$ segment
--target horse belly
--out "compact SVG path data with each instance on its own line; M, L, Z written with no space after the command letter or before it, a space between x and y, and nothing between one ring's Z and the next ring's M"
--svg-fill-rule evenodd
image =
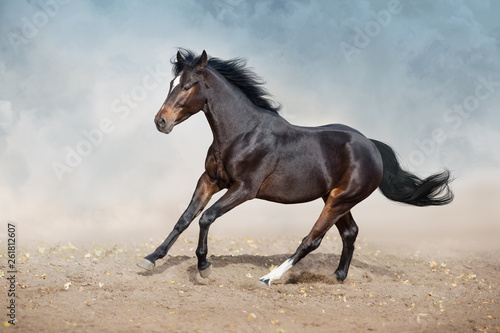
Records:
M316 170L300 170L295 169L294 172L276 172L270 175L263 183L257 194L257 198L274 202L282 203L286 204L308 202L320 198L329 192L333 186L331 178L325 177Z

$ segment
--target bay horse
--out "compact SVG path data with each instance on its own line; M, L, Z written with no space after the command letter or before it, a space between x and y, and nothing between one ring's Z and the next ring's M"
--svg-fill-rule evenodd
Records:
M416 206L443 205L453 201L453 194L449 188L450 172L446 170L423 179L403 169L399 163L392 148L384 143L367 138L357 130L341 124L333 124L317 127L303 127L290 124L278 112L280 107L271 99L260 78L246 66L246 61L240 58L225 60L208 56L204 50L199 56L186 49L179 49L176 58L172 60L174 79L170 84L170 89L166 99L154 119L158 131L167 134L176 126L201 110L205 114L213 134L213 142L209 148L205 163L205 171L200 177L190 203L164 242L152 253L143 258L137 265L148 270L153 269L157 260L166 256L169 250L179 236L204 209L213 195L223 189L228 189L212 206L203 212L199 221L200 229L196 255L198 260L197 267L202 277L209 277L211 264L207 259L207 238L210 226L217 218L246 201L256 198L284 204L302 203L322 198L324 206L320 215L311 230L291 257L259 280L268 285L279 278L296 263L318 247L328 230L335 224L339 232L343 243L339 265L334 274L340 282L347 277L358 229L350 210L378 188L388 199ZM173 87L174 81L178 76L181 82Z

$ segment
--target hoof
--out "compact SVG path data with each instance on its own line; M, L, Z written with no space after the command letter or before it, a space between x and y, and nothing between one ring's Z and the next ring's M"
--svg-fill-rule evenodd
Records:
M335 271L335 276L338 281L342 282L346 279L347 275L345 272L339 271Z
M212 270L211 265L206 268L207 269L201 270L199 272L201 277L204 278L208 278L212 272Z
M144 258L137 264L137 265L142 268L148 270L152 270L155 266L155 264L148 260Z
M267 286L270 286L271 284L271 280L266 278L263 278L259 279L259 282Z

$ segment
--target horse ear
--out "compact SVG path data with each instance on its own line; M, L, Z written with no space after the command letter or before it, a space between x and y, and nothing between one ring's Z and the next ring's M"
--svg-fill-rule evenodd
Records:
M207 54L205 50L203 50L203 51L197 63L197 65L201 68L199 69L204 69L206 66L208 62L208 59Z
M183 58L181 53L180 52L179 50L177 53L176 59L177 57L177 62L181 63L182 62L184 61L184 58Z

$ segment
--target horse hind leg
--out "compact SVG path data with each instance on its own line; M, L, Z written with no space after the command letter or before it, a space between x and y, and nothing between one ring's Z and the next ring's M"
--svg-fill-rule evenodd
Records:
M338 267L334 273L337 280L342 281L346 279L355 248L354 244L358 234L359 229L353 218L352 213L349 211L339 219L335 224L338 230L342 240L343 246L341 254L340 261ZM329 195L323 197L324 202L326 203L329 197Z
M273 280L277 280L281 278L285 272L289 270L294 265L308 254L318 248L325 234L332 226L338 222L340 218L350 211L353 205L350 200L343 200L345 192L340 189L334 189L330 194L324 198L326 202L322 212L309 234L304 238L294 254L287 260L268 274L259 279L263 283L270 285Z
M350 264L353 256L354 250L354 245L358 232L358 228L354 220L350 211L337 221L336 225L341 237L343 244L340 261L338 267L335 272L336 279L340 281L344 281L347 276Z

